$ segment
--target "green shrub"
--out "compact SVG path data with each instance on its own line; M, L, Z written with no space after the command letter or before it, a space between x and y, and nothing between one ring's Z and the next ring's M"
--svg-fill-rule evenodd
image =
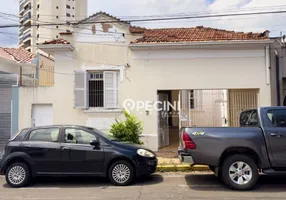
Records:
M125 110L123 110L123 113L126 119L125 121L120 121L116 120L116 122L112 124L110 131L111 135L112 133L113 138L126 142L129 142L137 144L142 144L144 143L140 141L140 135L142 134L143 130L142 121L138 121L136 117L135 116L130 114Z

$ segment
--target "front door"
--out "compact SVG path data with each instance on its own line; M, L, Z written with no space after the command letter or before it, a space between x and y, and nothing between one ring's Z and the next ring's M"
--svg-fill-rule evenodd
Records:
M42 128L36 129L30 132L28 137L21 144L21 151L27 153L35 161L37 173L54 173L61 172L61 154L59 138L60 128L56 127L54 128Z
M104 162L105 154L103 148L95 148L94 146L90 145L90 141L94 140L96 137L95 133L88 132L84 130L77 128L65 128L64 133L64 141L62 144L62 161L65 173L69 173L94 174L101 174L104 170Z
M273 159L271 160L273 167L282 168L286 169L286 116L286 109L272 109L268 111L267 115L269 119L271 122L271 126L265 128L265 131L269 141Z
M158 104L158 127L159 143L159 147L169 146L169 135L168 110L167 108L168 104L168 94L164 93L159 93L158 96L158 102L159 100L160 104Z

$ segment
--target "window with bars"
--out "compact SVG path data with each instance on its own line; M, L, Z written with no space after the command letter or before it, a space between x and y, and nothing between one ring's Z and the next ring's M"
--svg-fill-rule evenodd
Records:
M101 108L110 109L119 107L118 97L119 73L118 71L104 71L90 72L79 70L75 71L74 96L75 94L74 103L74 107L77 108Z
M92 107L104 107L104 86L103 73L92 73L91 75L90 73L89 88L89 106Z

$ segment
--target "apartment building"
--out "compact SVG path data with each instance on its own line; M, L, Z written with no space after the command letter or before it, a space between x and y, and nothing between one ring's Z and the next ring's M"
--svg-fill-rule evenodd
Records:
M20 24L25 26L20 26L19 31L19 47L22 47L31 52L35 53L38 51L36 47L37 43L42 43L49 40L58 38L60 37L59 33L62 32L72 31L72 27L67 25L40 26L37 24L57 24L69 22L73 22L81 20L87 18L87 0L20 0L19 16L19 20Z

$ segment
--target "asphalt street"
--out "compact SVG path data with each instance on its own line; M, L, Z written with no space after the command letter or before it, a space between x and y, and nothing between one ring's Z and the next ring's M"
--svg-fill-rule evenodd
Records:
M49 178L47 177L38 179L31 185L27 187L14 189L7 185L3 176L0 179L0 199L11 200L69 200L114 199L118 200L122 199L139 200L137 199L146 200L169 199L183 200L187 199L206 200L225 200L242 199L253 200L251 199L267 200L286 199L286 177L280 176L279 177L261 176L258 185L254 190L245 192L232 191L227 188L211 173L157 173L149 177L145 177L137 181L134 185L126 187L116 187L112 185L105 179L92 177L86 178Z

